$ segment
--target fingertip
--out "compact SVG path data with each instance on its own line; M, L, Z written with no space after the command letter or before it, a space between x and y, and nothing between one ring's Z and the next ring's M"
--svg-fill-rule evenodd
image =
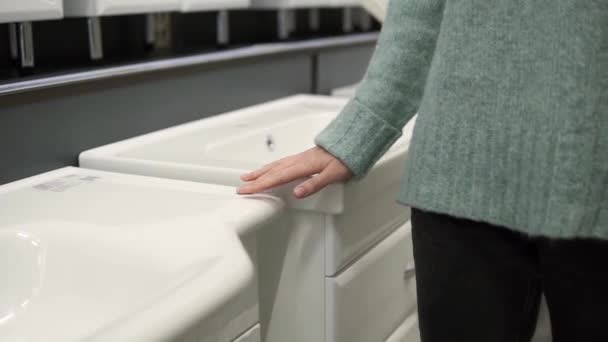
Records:
M297 198L305 198L308 194L308 192L305 187L301 186L297 186L293 191L294 196Z

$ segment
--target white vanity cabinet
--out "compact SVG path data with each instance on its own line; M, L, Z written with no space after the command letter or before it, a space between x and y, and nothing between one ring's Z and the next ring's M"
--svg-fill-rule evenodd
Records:
M291 194L294 183L272 190L274 194L285 199L288 208L279 221L257 233L257 245L261 325L263 340L267 342L382 342L416 310L413 261L409 223L410 209L395 202L414 122L404 128L403 135L376 165L364 179L331 186L306 200L296 200ZM80 164L85 167L170 178L235 186L240 184L239 175L276 159L299 152L314 145L313 139L338 113L346 103L345 99L321 96L299 95L247 108L163 130L91 150L80 154Z
M327 300L326 307L328 322L326 341L345 341L356 342L379 341L409 314L416 311L416 302L411 243L411 228L408 222L387 237L351 265L335 276L326 278L326 292Z

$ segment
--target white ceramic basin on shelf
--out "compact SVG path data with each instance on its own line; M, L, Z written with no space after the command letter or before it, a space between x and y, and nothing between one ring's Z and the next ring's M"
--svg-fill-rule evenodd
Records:
M251 6L251 0L181 0L181 11L184 12L210 11L227 10L232 9L247 8Z
M82 166L111 170L124 171L125 167L136 173L174 178L190 179L196 181L215 175L218 180L213 183L235 186L241 183L239 176L242 172L261 165L268 161L313 145L313 138L346 104L346 100L320 96L297 95L177 126L97 148L81 153L80 162ZM239 145L245 139L247 146ZM247 153L257 151L255 156ZM246 160L240 160L244 154ZM244 148L248 152L240 152Z
M142 14L149 13L176 11L180 9L181 4L180 0L64 0L64 6L65 16L76 17L93 17L111 15Z
M62 18L63 14L63 6L61 0L21 0L13 1L5 0L0 2L0 23L10 23L27 21L31 21Z
M255 199L238 198L230 188L71 168L66 168L0 187L0 340L9 342L26 341L156 341L177 340L191 328L203 326L202 341L229 335L222 323L239 316L241 308L235 305L240 292L252 282L253 266L237 235L238 230L253 229L275 215L281 202L266 195ZM250 324L240 328L239 334L249 328Z
M96 169L132 173L234 186L241 184L240 175L272 161L314 146L314 138L340 111L348 100L340 98L310 95L298 95L170 128L97 148L81 153L80 158L81 166ZM376 165L368 180L357 185L357 193L377 186L376 181L396 173L398 178L405 155L403 151L409 143L415 120L412 120L404 129L404 134ZM300 208L317 209L327 212L340 212L343 208L343 203L335 199L342 191L343 185L336 185L325 190L323 195L295 202L287 195L290 204ZM278 193L291 187L277 188Z

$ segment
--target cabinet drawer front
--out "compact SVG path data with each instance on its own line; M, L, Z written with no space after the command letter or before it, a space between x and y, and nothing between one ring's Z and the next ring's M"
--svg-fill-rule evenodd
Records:
M327 298L327 317L326 342L369 342L382 341L394 331L416 308L415 283L412 266L411 227L409 222L399 228L335 278L326 278Z
M327 216L326 231L326 276L332 277L341 272L351 263L392 232L409 220L411 209L395 202L396 190L384 192L369 199L368 203L357 208L353 208L339 215ZM394 189L398 188L396 183Z

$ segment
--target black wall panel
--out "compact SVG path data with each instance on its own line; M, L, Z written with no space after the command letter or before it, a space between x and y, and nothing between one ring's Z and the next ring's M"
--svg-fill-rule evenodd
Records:
M373 53L373 46L367 45L359 45L355 46L336 49L328 49L319 53L316 63L316 91L321 94L329 94L333 89L359 82L362 78L365 72L370 59Z

